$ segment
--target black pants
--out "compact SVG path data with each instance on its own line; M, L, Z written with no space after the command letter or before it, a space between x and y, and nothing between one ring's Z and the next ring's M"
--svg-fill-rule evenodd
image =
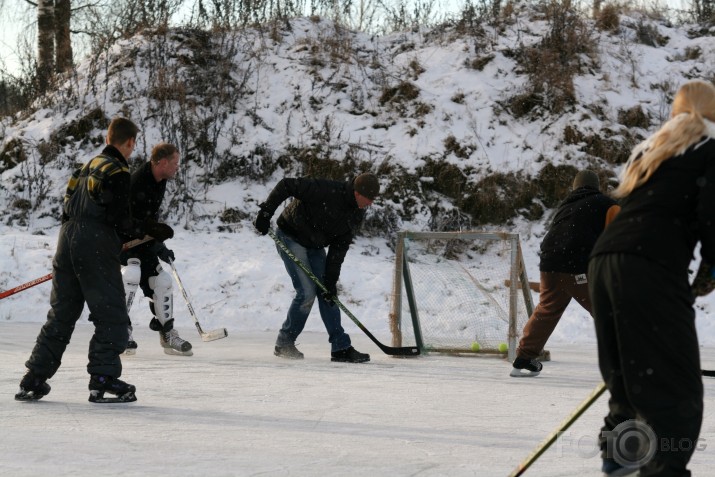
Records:
M681 274L674 273L640 256L624 254L609 254L594 257L589 264L589 284L597 335L600 372L610 392L609 411L602 430L607 433L623 422L638 417L652 428L657 438L654 457L648 462L642 464L639 476L689 476L686 466L696 448L703 415L703 390L692 294L685 269ZM601 433L602 450L607 454L607 442Z
M62 357L86 302L90 312L89 319L95 326L95 332L89 344L87 371L91 374L101 374L116 377L121 376L122 368L120 356L127 346L129 318L127 312L119 259L121 242L112 228L95 222L83 222L69 221L62 225L54 258L51 298L51 306L26 367L36 375L50 379L60 367Z

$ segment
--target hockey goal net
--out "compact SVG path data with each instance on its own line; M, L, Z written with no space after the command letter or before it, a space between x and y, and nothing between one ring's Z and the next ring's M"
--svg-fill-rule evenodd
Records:
M522 256L518 234L478 232L400 232L398 236L390 315L393 346L417 345L425 352L508 354L509 360L513 359L522 330L533 309L533 304Z

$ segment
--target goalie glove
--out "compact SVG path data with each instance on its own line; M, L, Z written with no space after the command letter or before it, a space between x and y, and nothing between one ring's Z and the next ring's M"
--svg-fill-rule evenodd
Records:
M715 289L715 268L709 263L704 260L702 260L699 268L691 286L691 288L695 297L699 297L707 295Z

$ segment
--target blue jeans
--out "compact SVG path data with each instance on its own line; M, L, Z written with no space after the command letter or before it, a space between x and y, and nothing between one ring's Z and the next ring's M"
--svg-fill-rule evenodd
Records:
M279 254L292 281L296 293L288 311L286 320L282 325L275 346L284 346L293 344L304 328L314 302L317 296L320 314L329 337L332 352L340 351L351 347L351 342L341 325L341 318L339 306L327 303L318 292L318 287L302 269L276 245ZM305 247L293 240L278 228L276 231L276 235L298 259L310 269L317 278L322 279L325 270L326 260L326 253L324 248L313 249Z

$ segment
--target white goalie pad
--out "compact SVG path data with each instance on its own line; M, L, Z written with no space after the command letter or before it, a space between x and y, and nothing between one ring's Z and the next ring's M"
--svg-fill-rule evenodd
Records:
M161 265L157 265L157 269L158 275L149 278L148 282L150 287L153 291L153 298L154 310L156 317L160 322L163 325L173 318L173 294L172 290L173 284L171 276L162 269Z
M126 302L127 312L129 312L132 306L141 278L141 267L140 269L141 261L137 258L129 258L126 266L122 268L122 277L124 286Z

